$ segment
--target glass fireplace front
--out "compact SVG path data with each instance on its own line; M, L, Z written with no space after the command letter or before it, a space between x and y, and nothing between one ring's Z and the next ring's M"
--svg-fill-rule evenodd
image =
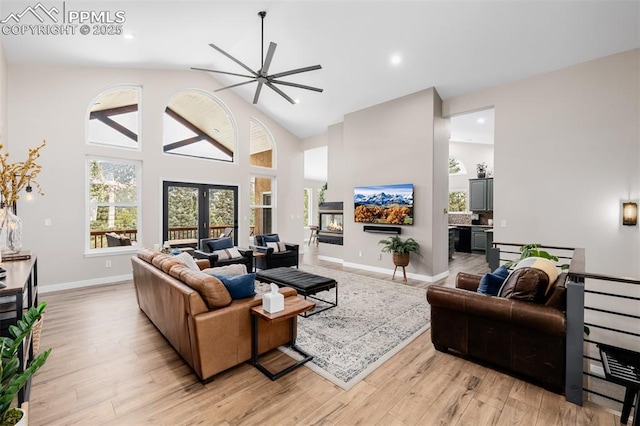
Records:
M343 213L328 213L320 212L320 231L322 232L343 233Z

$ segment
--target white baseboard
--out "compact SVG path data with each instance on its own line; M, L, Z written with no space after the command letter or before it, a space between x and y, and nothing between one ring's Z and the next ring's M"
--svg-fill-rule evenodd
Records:
M368 271L391 275L394 273L392 269L377 267L366 265L346 262L342 262L344 266ZM420 281L432 283L440 280L445 278L449 276L449 270L435 276L431 276L413 273L408 272L406 277ZM400 276L402 277L402 271L399 271ZM396 275L398 275L398 271L396 271Z
M72 282L47 285L38 285L38 293L50 293L59 291L75 289L114 283L125 281L129 281L133 279L132 274L125 274L125 275L106 277Z
M318 255L318 259L321 260L330 262L343 264L344 263L342 259L331 257L328 256Z

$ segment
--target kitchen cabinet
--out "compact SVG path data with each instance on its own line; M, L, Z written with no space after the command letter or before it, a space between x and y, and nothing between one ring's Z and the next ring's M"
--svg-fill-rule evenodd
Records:
M486 261L489 262L489 252L492 247L493 243L493 230L487 230L486 232L485 230L486 236Z
M474 212L481 211L489 211L493 210L493 178L483 178L479 179L469 179L469 210Z
M472 227L471 232L471 251L477 251L484 252L486 251L487 239L486 228L482 227Z

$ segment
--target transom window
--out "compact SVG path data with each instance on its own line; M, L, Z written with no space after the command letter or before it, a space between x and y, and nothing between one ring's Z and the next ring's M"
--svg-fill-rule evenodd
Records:
M172 98L165 108L164 121L164 136L163 149L165 153L170 154L232 162L234 158L236 134L231 115L223 105L209 93L192 90L180 93Z
M89 143L110 145L120 147L138 149L140 140L139 111L140 87L117 87L104 92L95 99L90 108L87 134Z

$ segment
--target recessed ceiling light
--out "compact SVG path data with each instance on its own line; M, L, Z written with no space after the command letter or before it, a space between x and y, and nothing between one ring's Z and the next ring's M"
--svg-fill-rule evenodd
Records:
M390 61L392 65L398 65L402 62L402 58L399 54L395 54L391 56Z
M130 40L135 38L135 35L132 33L124 33L123 36L124 39Z
M483 124L485 123L485 119L483 118L479 118L478 120L477 118L477 123L482 124Z

